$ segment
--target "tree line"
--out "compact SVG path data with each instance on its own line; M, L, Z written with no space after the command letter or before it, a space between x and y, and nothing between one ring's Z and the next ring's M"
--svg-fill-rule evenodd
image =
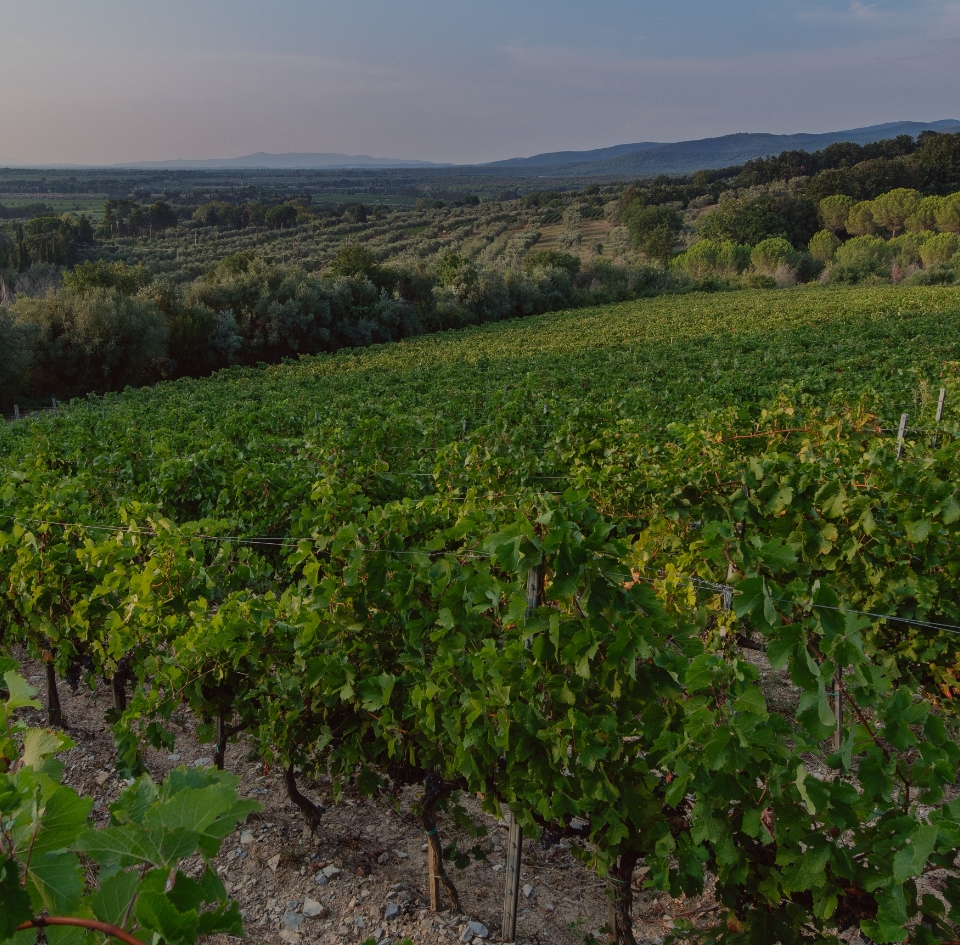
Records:
M651 267L622 268L600 261L584 267L576 256L549 250L530 254L522 268L504 271L479 265L456 253L445 254L431 268L397 268L378 264L368 247L346 242L327 271L319 274L245 254L226 257L185 288L155 277L144 267L90 260L63 275L63 287L38 299L22 295L0 311L0 339L7 354L0 397L6 410L14 402L41 402L115 390L183 376L201 376L233 364L251 365L352 347L389 342L420 334L583 305L621 300L660 292L669 285L666 273Z
M866 202L841 194L823 198L801 228L793 227L776 210L776 200L727 200L697 221L698 241L672 260L671 266L697 280L740 277L750 268L747 283L763 287L819 278L823 283L848 284L875 281L916 284L952 283L960 270L960 193L926 196L913 189L897 188ZM809 210L810 198L800 198ZM797 203L797 198L786 197L787 203ZM807 240L802 238L815 229Z

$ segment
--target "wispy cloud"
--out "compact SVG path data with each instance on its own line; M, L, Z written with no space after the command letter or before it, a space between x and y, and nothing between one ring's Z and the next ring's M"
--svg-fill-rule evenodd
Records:
M330 47L327 55L217 47L217 51L139 45L133 38L100 55L66 35L37 29L13 31L0 59L0 145L8 161L107 163L142 159L223 157L259 151L331 151L466 162L570 148L587 148L641 140L683 140L741 131L818 132L903 119L960 118L960 73L955 64L960 25L960 0L792 0L766 15L764 38L741 46L713 41L708 55L693 55L691 44L628 43L602 46L608 35L564 35L552 44L537 45L521 31L502 30L502 38L483 44L397 41L390 56ZM797 16L808 18L792 37L780 38ZM652 19L647 24L651 38L660 27Z

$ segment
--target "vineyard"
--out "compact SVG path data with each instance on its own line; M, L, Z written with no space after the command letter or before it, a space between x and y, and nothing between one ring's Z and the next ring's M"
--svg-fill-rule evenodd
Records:
M429 891L436 908L459 905L454 868L469 852L443 845L443 829L466 821L458 799L474 795L487 813L512 818L503 932L513 938L523 836L549 846L563 840L609 884L611 941L633 943L633 885L694 896L713 880L720 908L701 921L676 919L675 940L750 945L809 942L948 943L960 939L960 807L956 702L960 695L960 495L960 294L953 288L807 289L662 298L504 322L113 394L86 399L0 428L0 630L3 646L46 662L48 724L66 725L56 687L109 679L119 767L136 778L146 745L174 747L170 719L185 706L194 712L220 766L241 734L284 779L309 828L324 832L323 811L309 797L315 780L383 797L422 784L419 812L428 848ZM771 699L768 670L790 670L789 704Z

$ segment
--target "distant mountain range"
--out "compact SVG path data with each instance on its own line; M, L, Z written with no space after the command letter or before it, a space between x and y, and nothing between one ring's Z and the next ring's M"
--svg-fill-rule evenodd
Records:
M335 153L257 153L241 157L222 159L151 161L111 165L117 169L186 170L401 169L468 169L477 173L554 177L651 177L662 174L686 174L702 169L718 169L791 150L815 151L839 142L869 143L902 135L916 136L924 130L960 132L960 120L945 119L931 122L902 121L820 134L790 134L741 133L676 143L641 142L585 151L560 151L475 165L459 165ZM50 168L78 167L74 165L41 165Z
M916 136L924 130L960 132L960 121L947 119L931 122L897 122L828 133L781 135L758 133L742 133L677 143L659 143L647 142L583 152L563 151L507 160L479 166L484 169L510 171L514 173L574 177L602 176L619 177L626 176L645 177L663 174L680 174L741 164L748 160L775 155L788 150L816 151L838 142L870 143L902 135Z
M193 160L150 161L113 165L118 168L171 170L208 169L346 169L368 168L375 169L398 168L423 168L452 166L423 161L371 157L367 155L348 155L336 153L303 153L293 152L277 154L259 152L238 158Z

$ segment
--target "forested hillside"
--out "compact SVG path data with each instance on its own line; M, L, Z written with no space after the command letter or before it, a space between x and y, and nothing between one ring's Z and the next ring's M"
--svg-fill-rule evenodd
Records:
M925 133L866 145L836 144L816 153L795 152L689 177L531 189L529 180L401 171L262 173L253 184L221 172L94 172L31 177L29 172L0 172L0 338L9 354L1 369L1 408L43 406L69 397L208 372L232 364L254 364L548 311L635 299L657 294L821 284L953 284L960 266L960 134ZM83 187L105 188L96 213L56 210L93 200Z

